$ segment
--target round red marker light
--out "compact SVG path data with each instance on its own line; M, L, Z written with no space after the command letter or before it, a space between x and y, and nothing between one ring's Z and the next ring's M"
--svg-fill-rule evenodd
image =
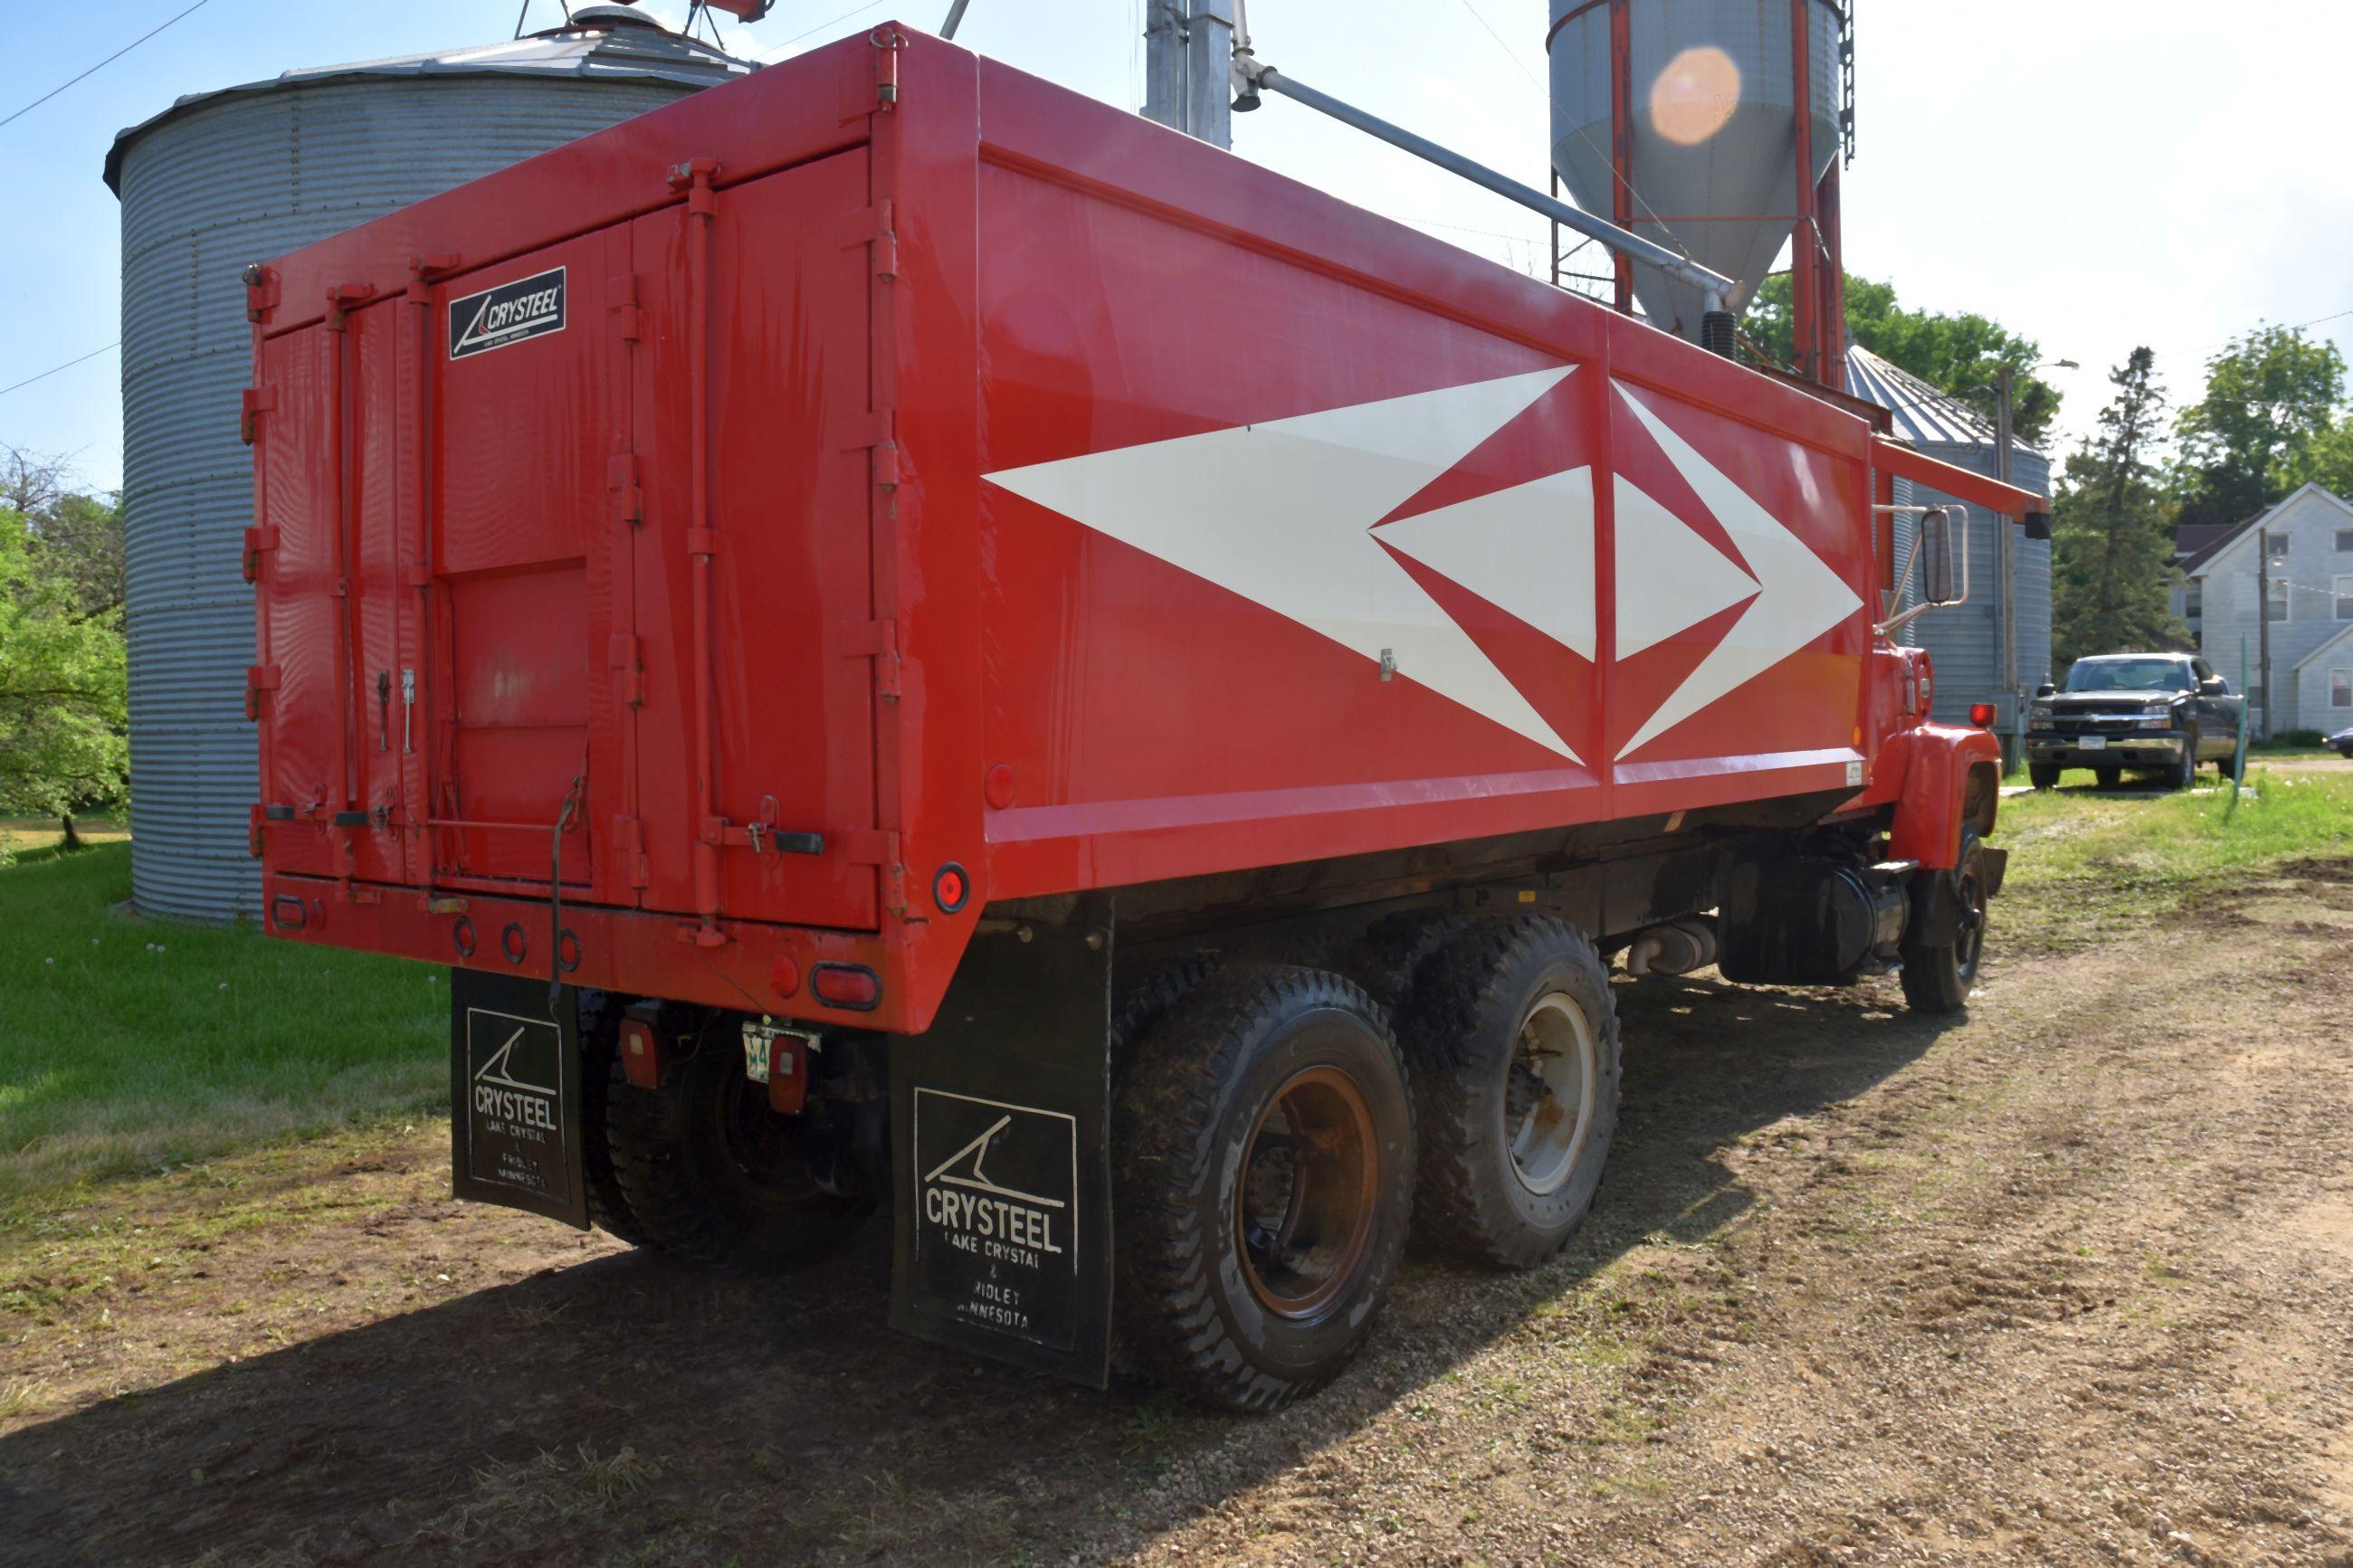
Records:
M798 992L801 983L801 973L797 963L790 953L779 953L773 961L770 968L769 981L772 991L780 997L791 997Z
M970 890L967 875L961 866L952 862L943 865L935 874L934 890L935 905L944 913L952 914L959 910L967 900Z
M1989 702L1979 702L1972 705L1969 710L1969 717L1972 723L1981 728L1990 728L1996 721L1997 711L1995 705Z
M984 794L987 805L995 809L1005 809L1012 805L1015 796L1015 779L1013 771L1009 764L1000 763L990 767L985 774Z

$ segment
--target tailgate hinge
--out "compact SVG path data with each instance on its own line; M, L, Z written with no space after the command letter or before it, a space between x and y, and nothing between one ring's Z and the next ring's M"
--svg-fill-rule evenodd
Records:
M249 583L258 582L260 573L260 557L263 552L274 551L279 547L279 529L274 525L248 526L244 531L244 551L242 573L245 580Z
M839 249L872 246L871 259L874 277L885 280L895 280L900 268L893 203L887 198L875 205L849 212L839 222Z
M240 438L247 445L252 445L257 437L259 416L276 407L276 389L272 387L247 387L242 391L239 427Z
M895 437L895 419L892 410L885 409L840 416L839 420L835 445L843 451L872 450L872 482L881 489L895 489L901 481L899 451Z
M903 913L906 907L905 888L905 868L901 859L900 836L896 831L870 828L850 828L831 835L831 846L839 849L848 864L875 866L881 874L883 908L894 914Z
M607 666L617 673L617 698L626 706L641 706L645 700L642 663L639 638L633 633L617 633L611 636L608 642Z
M844 657L870 657L875 659L875 687L877 695L887 700L897 700L902 695L902 658L895 618L840 623L841 650Z
M257 721L260 719L261 692L279 690L281 679L280 667L275 664L248 666L245 707L248 720Z
M372 285L355 282L337 284L327 291L324 323L329 330L339 332L346 331L346 322L350 309L373 299L376 291Z
M619 861L624 882L633 889L642 889L649 885L642 819L636 816L616 816L613 823L615 852Z
M280 279L276 270L256 262L246 268L243 277L247 290L247 311L249 321L259 323L280 303Z
M638 461L635 453L617 453L608 459L607 488L612 499L614 521L633 525L641 523L643 516L643 489L639 479Z

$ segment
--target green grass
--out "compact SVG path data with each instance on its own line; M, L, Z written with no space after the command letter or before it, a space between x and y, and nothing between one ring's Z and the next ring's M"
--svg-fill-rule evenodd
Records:
M141 920L117 911L130 893L129 846L113 843L67 856L39 850L0 867L0 1208L91 1180L174 1164L360 1119L429 1111L445 1103L448 1068L447 982L439 971L416 963L266 939L251 927L204 928Z
M2011 852L2004 894L2006 931L2059 939L2096 934L2104 922L2176 909L2200 892L2305 858L2353 858L2353 768L2344 773L2273 770L2255 763L2247 769L2246 787L2233 813L2227 782L2201 773L2197 792L2177 793L2152 785L2101 793L2086 788L2088 774L2068 773L2058 791L2010 795L2001 801L1994 842Z

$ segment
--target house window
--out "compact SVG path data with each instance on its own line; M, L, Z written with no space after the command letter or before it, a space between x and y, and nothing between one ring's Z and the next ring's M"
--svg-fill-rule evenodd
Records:
M2289 619L2288 584L2284 580L2274 579L2269 583L2269 598L2266 607L2266 620L2275 623L2284 622Z
M2185 619L2195 625L2202 616L2202 585L2193 583L2185 590L2184 611Z
M2335 668L2329 671L2329 704L2332 709L2353 709L2353 668Z
M2353 620L2353 575L2339 575L2335 578L2335 616L2337 620Z
M2335 549L2337 553L2353 553L2353 529L2341 529L2335 531Z

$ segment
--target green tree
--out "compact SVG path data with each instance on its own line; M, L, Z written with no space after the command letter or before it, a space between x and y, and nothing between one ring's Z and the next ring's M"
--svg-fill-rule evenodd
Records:
M2007 363L2013 372L2013 427L2019 441L2039 443L2056 416L2061 397L2056 389L2030 374L2042 357L2038 344L1977 313L1919 312L1901 306L1894 285L1849 276L1845 279L1847 325L1852 340L1979 412L1990 423L1995 415L1992 391L1998 368ZM1777 362L1787 363L1794 353L1790 276L1777 273L1762 285L1742 326L1747 336Z
M2353 500L2353 417L2347 417L2314 435L2297 456L2284 464L2284 488L2291 490L2307 482L2317 483L2341 498Z
M119 799L127 783L126 668L122 626L121 524L111 500L68 492L56 468L11 451L0 469L0 815L67 816L79 807ZM31 503L30 510L13 504L18 497Z
M2098 416L2099 431L2066 460L2053 504L2052 574L2054 658L2061 668L2086 653L2187 646L2187 629L2169 613L2168 592L2173 581L2172 515L2152 453L2161 435L2166 397L2155 376L2153 351L2141 346L2109 374L2117 395Z
M2296 328L2258 327L2208 361L2209 382L2201 400L2183 410L2175 426L2180 454L2169 477L2181 504L2180 521L2185 523L2234 523L2243 521L2294 489L2312 447L2330 431L2342 406L2347 363L2334 343L2312 339Z

